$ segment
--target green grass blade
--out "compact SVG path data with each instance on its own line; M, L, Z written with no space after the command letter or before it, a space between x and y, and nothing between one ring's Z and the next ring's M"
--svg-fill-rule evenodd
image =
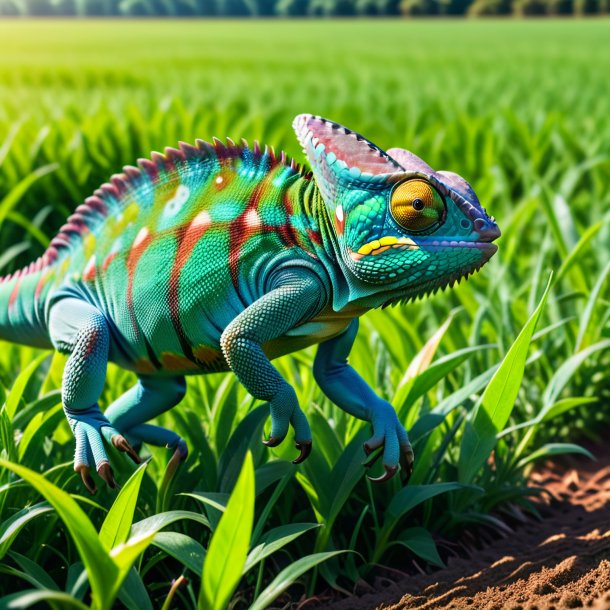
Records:
M53 506L65 525L72 538L87 571L92 591L93 609L108 610L114 598L109 594L108 584L114 581L118 575L118 568L106 551L99 540L98 535L90 520L77 503L66 492L49 482L42 476L25 467L0 459L0 466L12 471L31 485Z
M28 608L41 603L46 602L54 608L69 610L73 609L80 610L90 610L90 608L77 599L66 593L57 591L33 589L11 594L0 599L0 610L19 610Z
M166 553L179 561L194 573L198 575L202 573L204 560L206 553L204 547L190 536L176 532L158 532L153 539L152 544Z
M24 369L18 376L13 385L11 390L8 395L5 402L4 409L10 420L12 421L19 405L22 400L25 389L31 378L41 363L49 357L48 353L41 354Z
M320 524L308 523L295 523L281 526L274 528L261 537L259 544L250 551L243 569L243 574L245 574L258 563L284 546L312 529L320 527Z
M395 542L391 543L388 547L397 544L404 546L430 564L439 567L446 567L439 554L436 545L432 536L424 527L412 527L402 531Z
M569 453L583 455L591 459L595 459L593 455L586 449L578 445L569 443L548 443L536 450L518 462L518 468L523 468L529 464L540 459L545 459L550 457Z
M51 506L46 502L42 502L22 509L0 524L0 559L3 558L21 529L33 519L39 516L47 513L53 510Z
M467 422L461 444L458 465L458 479L465 483L471 482L495 445L497 434L504 428L513 408L523 376L528 352L532 336L550 290L552 278L550 278L539 304L508 351L504 359L485 390L471 421Z
M302 575L316 566L325 561L340 554L351 551L333 551L316 553L302 558L290 564L287 568L283 569L265 589L261 593L254 603L250 606L249 610L263 610L267 607Z
M103 547L108 551L120 544L124 543L128 539L131 528L138 495L140 487L148 462L143 462L135 471L121 489L112 506L106 516L99 533L99 539Z
M255 491L255 482L252 455L248 450L236 484L210 543L204 564L198 604L199 610L225 610L235 589L239 583L247 556L253 526Z

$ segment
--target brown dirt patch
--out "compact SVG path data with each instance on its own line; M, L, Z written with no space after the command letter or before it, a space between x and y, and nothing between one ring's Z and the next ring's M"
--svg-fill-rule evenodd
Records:
M514 533L478 549L473 544L468 557L451 557L446 568L433 573L412 575L395 582L377 579L375 588L377 592L324 605L329 610L420 610L427 609L478 610L558 610L577 608L610 609L610 470L610 449L597 449L592 452L598 457L598 462L577 458L570 459L557 464L549 464L532 475L532 485L545 488L551 495L538 504L545 518L541 521L532 519L514 529Z

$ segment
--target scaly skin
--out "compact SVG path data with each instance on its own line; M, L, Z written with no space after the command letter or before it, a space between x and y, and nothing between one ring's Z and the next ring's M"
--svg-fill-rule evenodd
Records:
M475 271L493 255L499 231L466 181L450 172L437 172L406 150L392 149L387 153L353 132L319 117L299 114L293 125L313 169L311 174L265 147L199 141L139 161L139 168L127 167L77 208L40 260L3 281L0 287L0 336L7 340L59 350L69 354L62 382L62 403L76 439L75 466L89 490L96 491L89 469L93 465L109 486L115 483L102 438L139 461L128 440L173 448L175 463L186 456L186 444L176 433L145 423L179 402L185 393L184 375L232 370L252 395L270 404L272 428L268 446L281 442L292 425L302 461L311 452L311 431L294 391L271 364L272 358L320 343L313 374L323 391L342 409L373 424L373 437L364 445L367 454L382 445L386 480L398 470L400 460L410 473L413 457L407 434L390 404L378 398L346 361L357 332L358 317L370 309L420 296L445 286ZM101 414L98 404L109 360L136 372L139 382Z

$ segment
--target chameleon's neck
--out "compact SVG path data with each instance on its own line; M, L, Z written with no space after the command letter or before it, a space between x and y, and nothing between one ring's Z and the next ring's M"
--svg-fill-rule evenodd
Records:
M300 216L303 225L302 232L310 253L320 260L328 274L332 293L332 306L335 311L343 310L348 306L350 293L349 281L346 277L346 271L341 263L342 253L329 212L319 189L313 180L301 177L289 187L288 192L292 207L292 213Z
M334 231L331 225L327 209L319 189L314 181L305 177L301 177L288 187L288 194L292 207L292 214L297 216L301 219L303 236L309 246L310 252L325 261L336 261L338 246Z

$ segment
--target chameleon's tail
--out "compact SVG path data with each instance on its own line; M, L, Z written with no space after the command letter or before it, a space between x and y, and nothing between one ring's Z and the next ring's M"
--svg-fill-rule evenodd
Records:
M41 347L50 347L44 314L45 286L49 283L45 281L53 271L52 267L45 266L40 259L27 267L18 271L11 275L0 278L0 339L16 343Z

